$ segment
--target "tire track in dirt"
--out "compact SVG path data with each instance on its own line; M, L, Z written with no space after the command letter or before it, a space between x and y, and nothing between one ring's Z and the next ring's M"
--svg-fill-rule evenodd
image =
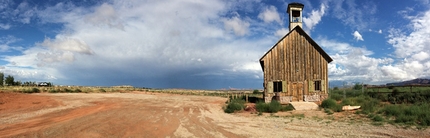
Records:
M0 125L0 136L4 137L8 137L16 135L22 133L37 131L50 126L56 124L71 120L72 119L77 118L91 114L114 107L114 104L98 103L93 103L96 105L92 106L84 107L67 111L60 113L52 113L36 117L23 122L12 124Z
M285 117L279 117L278 114L257 116L256 114L227 114L223 112L222 107L227 98L200 96L193 96L158 94L128 93L109 93L105 94L44 94L63 103L70 108L49 113L10 124L0 124L0 137L120 137L238 137L406 137L410 136L415 137L425 137L430 135L430 130L422 130L404 129L389 125L379 126L374 126L368 123L354 123L323 119L316 120L308 115L303 118ZM17 116L27 114L24 112L20 112ZM313 111L312 113L316 112L324 114L323 111Z

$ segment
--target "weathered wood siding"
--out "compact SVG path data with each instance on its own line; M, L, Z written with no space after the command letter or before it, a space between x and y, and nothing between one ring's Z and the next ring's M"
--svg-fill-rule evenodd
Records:
M316 48L309 42L313 41L294 30L281 40L269 51L266 54L261 60L263 63L265 95L270 95L273 91L272 81L282 81L283 91L280 95L283 96L291 96L293 101L303 101L303 95L311 95L316 93L321 94L327 94L328 84L328 62ZM321 91L313 92L313 81L317 80L321 80L322 86ZM312 88L312 91L308 90Z

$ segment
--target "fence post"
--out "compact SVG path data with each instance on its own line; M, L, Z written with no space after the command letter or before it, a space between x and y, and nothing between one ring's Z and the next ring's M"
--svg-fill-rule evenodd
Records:
M246 102L248 102L248 94L245 95L246 99Z

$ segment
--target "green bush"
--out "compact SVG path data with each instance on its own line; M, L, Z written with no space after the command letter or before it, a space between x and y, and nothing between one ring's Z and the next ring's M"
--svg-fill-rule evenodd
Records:
M47 92L51 93L58 93L58 91L54 89L52 89Z
M403 114L402 109L398 106L400 105L395 106L397 105L388 105L386 106L382 109L382 111L383 113L388 116L400 116L398 115Z
M343 98L343 94L339 93L341 91L334 91L330 93L329 98L331 99L335 99L333 100L339 101Z
M381 113L385 114L386 116L395 117L394 122L397 123L401 123L410 125L414 125L414 124L422 126L430 126L430 111L427 109L430 109L430 104L426 103L422 104L410 105L401 104L397 105L389 105L384 107L381 111Z
M347 105L354 105L352 101L353 100L347 99L343 99L341 103L341 105L344 105L342 106Z
M354 90L361 90L362 89L362 85L358 83L355 83L355 85L353 87Z
M105 92L107 91L103 89L99 89L100 92Z
M261 94L261 93L258 89L254 89L256 90L253 90L253 94Z
M378 122L382 121L385 119L379 115L374 115L376 116L373 116L372 120Z
M327 99L323 101L321 105L322 108L330 109L336 112L338 112L342 111L342 105L337 104L335 100L331 99Z
M81 92L83 91L79 89L75 89L74 92Z
M288 104L288 105L282 107L281 111L290 111L294 110L294 106L293 108L292 104Z
M268 107L269 105L265 103L260 101L261 102L257 102L256 106L256 110L259 112L268 112Z
M67 88L64 88L64 92L73 92L73 91Z
M283 107L278 101L274 100L273 100L269 103L259 102L258 101L256 105L256 109L258 112L262 112L275 113L279 111L290 111L295 109L291 106L293 105L288 105Z
M325 108L324 111L326 113L329 115L332 115L333 113L333 111L327 108Z
M380 100L385 102L388 101L388 95L383 93L380 93L376 95L376 98Z
M272 100L269 104L268 108L268 112L271 113L276 113L281 110L282 106L277 100Z
M328 98L330 99L326 99L322 102L321 106L322 108L326 108L330 109L336 106L337 104L335 100L333 99L332 99Z
M40 93L40 90L37 88L32 88L30 89L25 89L21 91L24 93Z
M232 112L243 110L245 107L245 101L244 101L240 99L235 99L231 101L224 110L225 113L234 113Z
M380 103L380 101L376 99L368 97L365 97L364 100L364 102L360 104L362 112L366 114L368 113L372 113L376 110Z
M339 88L338 87L334 87L333 90L339 90Z
M39 93L41 91L37 88L32 88L31 91L33 93Z

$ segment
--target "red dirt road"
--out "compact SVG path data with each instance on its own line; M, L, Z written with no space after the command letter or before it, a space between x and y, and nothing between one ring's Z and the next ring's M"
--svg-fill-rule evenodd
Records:
M103 94L97 93L85 94L81 93L41 94L30 94L0 93L0 137L152 137L269 137L423 137L430 136L430 130L424 130L404 129L389 125L381 126L375 126L365 123L339 122L307 115L312 113L305 113L306 118L288 117L272 117L268 114L261 116L249 113L233 114L225 114L221 109L227 99L216 97L155 94L155 95L140 93L111 93ZM321 111L311 111L320 114Z

